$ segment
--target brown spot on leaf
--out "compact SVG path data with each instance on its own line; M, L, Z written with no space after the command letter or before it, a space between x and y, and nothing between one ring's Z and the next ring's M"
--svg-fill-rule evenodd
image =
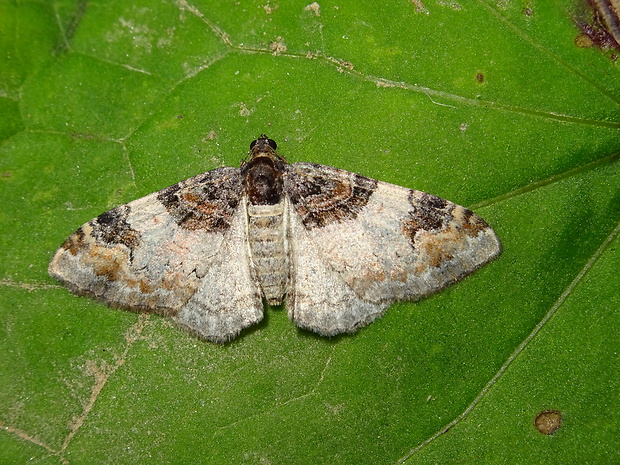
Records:
M574 40L576 46L580 48L589 48L595 45L593 41L588 35L584 33L577 36Z
M273 53L274 55L278 55L287 51L287 48L282 37L280 35L276 40L270 43L270 49Z
M546 410L539 413L536 417L534 421L534 425L538 432L542 433L540 434L550 435L556 432L560 427L562 423L562 415L560 411L554 410Z

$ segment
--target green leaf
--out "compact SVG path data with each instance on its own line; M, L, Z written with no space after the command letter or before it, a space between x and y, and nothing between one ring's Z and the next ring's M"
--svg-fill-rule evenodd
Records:
M209 463L348 464L371 463L541 463L552 457L556 463L611 463L617 454L618 386L620 179L618 132L620 125L620 75L614 50L577 48L574 2L452 2L378 2L345 0L337 4L301 2L75 1L33 2L13 0L0 4L0 317L3 325L0 340L0 454L6 463ZM171 326L167 320L115 310L68 292L47 275L47 264L58 245L80 225L106 210L218 166L238 166L252 140L265 131L288 160L322 163L435 194L474 209L492 225L505 246L501 257L461 283L422 302L395 304L383 318L354 335L327 339L295 329L282 308L267 308L265 320L225 347L203 342ZM550 408L563 413L562 427L549 437L534 429L535 415Z

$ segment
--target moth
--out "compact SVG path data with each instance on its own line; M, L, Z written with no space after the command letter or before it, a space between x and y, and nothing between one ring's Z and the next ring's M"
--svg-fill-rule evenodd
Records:
M590 25L584 21L577 21L577 23L585 35L590 38L590 43L600 47L620 49L620 0L589 0L588 2L592 8L592 20Z
M290 319L302 328L327 336L353 332L381 316L396 301L421 299L460 280L501 253L501 244L493 230L483 219L466 208L430 194L394 185L335 168L311 163L289 163L276 152L277 144L264 134L250 144L250 152L240 168L222 167L196 176L106 212L83 225L62 244L49 265L49 273L76 294L98 298L113 307L161 314L202 338L221 344L231 340L244 329L262 320L265 300L270 306L285 303Z

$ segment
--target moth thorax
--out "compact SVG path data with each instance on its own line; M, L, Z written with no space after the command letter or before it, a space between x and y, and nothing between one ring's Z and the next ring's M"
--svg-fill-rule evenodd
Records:
M256 205L248 204L248 237L253 265L265 298L270 305L281 305L286 288L288 276L288 253L286 239L284 216L284 201L274 205Z
M283 165L281 161L271 156L258 156L247 163L242 169L244 180L244 186L251 204L256 205L273 205L277 204L281 201L283 192Z

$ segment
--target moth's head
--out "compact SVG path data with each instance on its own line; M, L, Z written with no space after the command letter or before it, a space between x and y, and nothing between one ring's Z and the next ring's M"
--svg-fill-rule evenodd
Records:
M275 151L277 148L277 143L273 140L268 138L265 134L261 134L259 138L250 143L250 149L251 153L258 151Z
M277 145L275 141L268 138L265 134L261 134L259 138L251 142L248 157L250 161L255 160L264 157L276 161L287 161L276 152Z

